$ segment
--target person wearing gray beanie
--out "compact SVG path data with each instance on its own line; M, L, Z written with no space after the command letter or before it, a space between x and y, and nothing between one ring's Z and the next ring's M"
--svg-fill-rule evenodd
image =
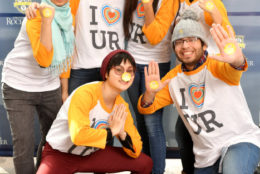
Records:
M195 11L188 9L182 14L180 19L178 23L176 25L173 31L172 38L172 40L173 44L176 40L181 39L187 37L197 37L201 39L206 45L208 45L208 41L206 34L205 29L201 24L199 20L199 16L198 15Z
M218 48L211 35L209 35L209 30L202 21L204 17L198 14L200 13L193 8L189 8L182 12L173 32L172 38L172 42L174 49L176 44L185 44L182 42L190 43L199 39L203 47L202 53L205 55L200 57L206 57L207 54L216 54L216 49L219 52ZM179 117L176 122L175 131L176 138L178 146L180 153L183 169L182 174L194 174L194 167L195 159L193 151L193 143L188 131L185 126L182 120ZM227 31L226 25L222 24L222 27ZM183 38L186 38L186 41L183 41ZM202 58L203 59L197 58L201 60L206 60ZM204 61L199 62L202 64ZM196 65L199 66L200 64ZM197 62L197 60L194 61Z
M174 104L189 133L192 138L193 144L193 152L195 156L194 170L194 174L243 174L248 173L253 174L260 160L260 128L255 124L253 120L240 84L240 80L243 72L247 70L248 66L247 62L236 40L232 27L227 26L228 32L220 25L213 24L210 32L220 51L219 55L207 55L206 50L207 46L204 42L203 33L199 31L198 23L190 18L182 18L174 30L173 43L174 52L181 63L174 68L164 76L161 81L157 62L150 62L148 68L145 69L146 92L139 98L138 109L141 114L151 114L168 105ZM156 89L152 86L156 81L157 84Z

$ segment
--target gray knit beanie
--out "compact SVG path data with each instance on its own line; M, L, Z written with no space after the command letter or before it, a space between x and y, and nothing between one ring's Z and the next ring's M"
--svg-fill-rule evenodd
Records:
M172 42L177 41L175 40L181 39L187 37L197 37L201 39L206 45L208 45L206 33L202 25L199 21L199 19L198 14L194 11L190 9L188 9L184 11L184 13L180 16L180 20L176 25L173 32L172 37Z

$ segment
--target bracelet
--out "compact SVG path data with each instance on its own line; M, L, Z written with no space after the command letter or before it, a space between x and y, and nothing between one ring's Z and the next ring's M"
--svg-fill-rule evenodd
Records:
M243 54L244 60L243 64L237 67L231 66L237 70L244 70L246 62L246 58L247 59Z
M149 102L145 102L143 98L144 98L142 95L141 103L141 107L146 108L153 104L153 101L148 103Z

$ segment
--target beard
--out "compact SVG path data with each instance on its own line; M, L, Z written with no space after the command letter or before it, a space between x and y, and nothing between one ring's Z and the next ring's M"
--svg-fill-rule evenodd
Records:
M183 53L178 53L177 54L175 50L175 54L178 61L182 63L187 67L195 67L199 61L204 55L204 50L201 46L201 49L197 49L191 50L194 52L193 55L192 54L190 58L182 58L185 56L181 54Z

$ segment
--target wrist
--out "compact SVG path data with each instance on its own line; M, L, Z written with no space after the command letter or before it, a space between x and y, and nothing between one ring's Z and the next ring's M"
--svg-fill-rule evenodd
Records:
M242 56L237 62L232 63L232 65L234 68L238 68L245 65L246 59L246 58L243 54L243 58Z
M42 21L42 25L46 27L49 26L51 26L52 22L52 19L43 17L41 23Z
M146 96L148 96L144 94L142 98L141 99L141 107L146 108L153 104L154 98L153 96L150 100L148 97L148 99L144 97Z
M123 132L119 134L120 139L124 141L126 137L126 135L127 135L125 131L123 131Z
M143 96L144 103L145 102L150 103L151 101L152 103L155 97L155 94L157 93L146 91L145 92Z

